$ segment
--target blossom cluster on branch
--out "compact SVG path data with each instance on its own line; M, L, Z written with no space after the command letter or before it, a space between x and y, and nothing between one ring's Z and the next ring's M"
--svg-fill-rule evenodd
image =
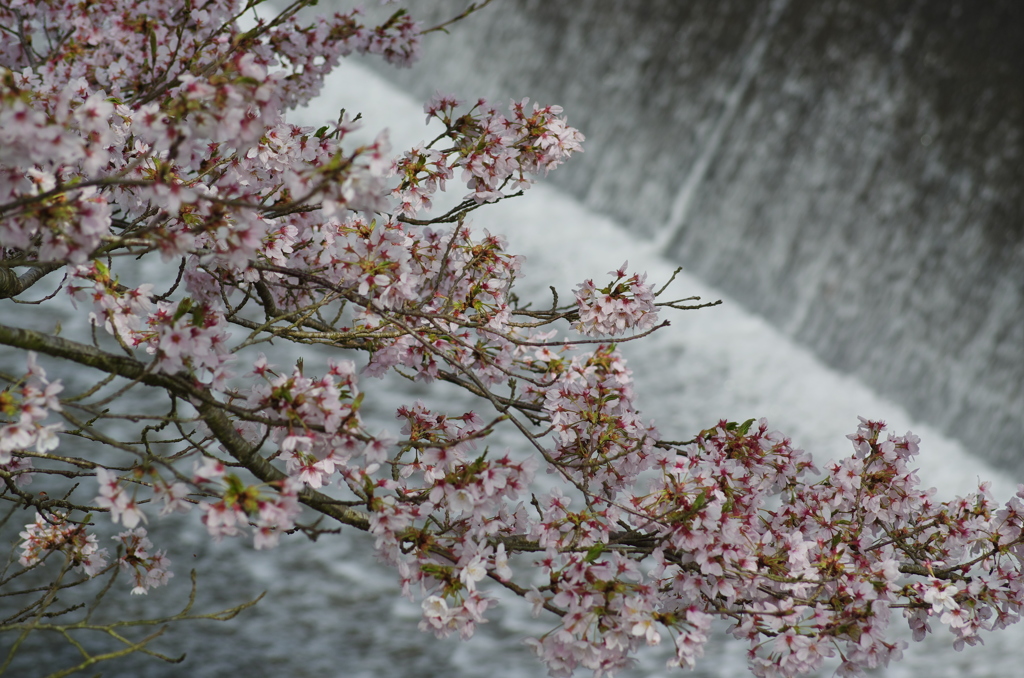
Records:
M537 309L514 294L522 263L501 237L470 225L472 212L514 196L581 149L582 135L567 124L560 107L514 100L507 109L438 94L423 108L437 132L429 142L393 153L385 131L368 142L352 141L361 120L346 113L318 129L288 124L285 110L308 103L341 57L360 51L402 66L416 57L424 30L401 9L374 27L356 11L306 19L301 0L241 28L259 0L19 1L0 5L0 345L24 352L25 369L0 394L0 501L35 509L36 518L22 530L20 565L27 570L66 558L53 589L0 626L0 631L31 632L70 567L91 578L123 571L134 594L168 583L171 563L153 544L161 516L195 510L212 539L251 536L256 549L275 548L288 533L317 537L343 524L370 533L381 561L395 569L404 593L422 602L424 630L470 638L504 587L553 620L550 632L529 641L554 676L569 675L581 667L610 676L646 645L673 644L673 666L694 667L717 619L746 644L754 674L793 676L814 671L832 657L846 674L886 665L903 650L888 630L901 615L918 639L942 625L958 647L1018 620L1023 602L1024 489L1000 507L986 491L944 502L922 487L911 466L919 440L889 433L881 422L861 420L849 457L820 466L764 422L721 422L685 443L666 441L637 408L631 372L610 336L633 342L664 326L660 311L703 307L669 300L624 264L605 287L588 280L576 287L574 303ZM392 427L374 424L366 408L379 405L377 379L389 373L427 384L444 381L476 400L470 412L418 400L398 407ZM14 302L58 306L65 300L86 322L52 334L15 326ZM277 368L260 349L288 344L332 356L320 375L298 360ZM116 567L98 541L102 516L118 525ZM456 180L466 191L454 207L438 215L434 200ZM98 373L95 385L71 387L73 369ZM514 432L520 447L491 449L498 432ZM57 291L38 299L36 284L52 279ZM66 371L50 380L39 360ZM540 471L557 480L540 489ZM32 597L30 587L4 595ZM27 490L34 477L46 491Z

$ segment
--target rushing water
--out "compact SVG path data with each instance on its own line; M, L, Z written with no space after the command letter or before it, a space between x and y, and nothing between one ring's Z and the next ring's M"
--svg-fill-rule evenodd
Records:
M723 0L712 4L671 0L563 2L508 0L499 2L428 42L427 58L412 71L385 74L425 99L436 87L472 99L484 95L500 102L524 96L564 105L571 122L587 134L586 155L551 179L599 213L611 215L696 276L724 291L830 365L856 376L988 459L1024 475L1024 4L1010 0L983 3L861 0ZM450 0L415 8L428 22L455 14L466 3Z
M334 678L403 678L410 676L457 678L532 678L546 674L520 639L551 629L553 619L530 619L527 605L512 602L498 610L471 641L437 640L416 630L419 606L399 597L394 574L373 561L370 539L351 530L313 544L294 537L275 551L255 553L240 539L211 544L195 515L151 526L156 545L170 548L176 579L146 597L128 597L124 591L112 593L117 615L177 608L187 593L187 569L195 567L199 574L199 607L204 611L234 605L267 590L267 598L228 624L208 622L170 631L153 648L169 654L188 652L186 664L170 666L139 655L102 669L104 675L122 678L218 678L229 675ZM723 417L738 419L763 415L821 461L850 452L844 436L855 428L857 415L885 418L900 432L910 428L922 437L921 477L944 495L971 491L979 477L995 479L994 493L1006 498L1014 485L937 431L914 421L902 408L878 396L855 379L825 367L812 354L726 297L724 306L675 316L673 326L640 345L625 344L645 413L656 418L666 437L685 437ZM474 226L508 234L511 250L527 255L522 290L524 298L544 299L550 283L565 292L584 277L599 277L628 258L632 268L649 271L652 280L667 280L675 265L659 256L654 246L550 187L538 185L524 197L477 213ZM358 105L368 121L391 128L395 148L409 147L426 139L419 104L363 69L348 64L333 77L316 107L295 117L306 124L319 124L340 107ZM955 654L942 634L910 647L905 660L879 675L894 677L979 678L1013 676L1024 659L1024 636L1019 628L989 637L987 646ZM744 646L718 633L694 675L709 678L745 677ZM394 406L423 395L404 382L380 388L370 380L366 386L380 416L370 425L391 426ZM69 646L52 640L30 647L12 675L41 676L51 657L70 658ZM622 674L630 678L680 675L664 668L666 648L643 653L635 670ZM674 285L681 296L723 297L720 292L685 273ZM1 367L12 371L20 356L0 354ZM32 316L23 320L42 327L58 319ZM305 355L309 370L324 356ZM281 353L275 360L281 365L295 357ZM457 412L462 403L452 399L449 406ZM62 319L70 331L71 316Z

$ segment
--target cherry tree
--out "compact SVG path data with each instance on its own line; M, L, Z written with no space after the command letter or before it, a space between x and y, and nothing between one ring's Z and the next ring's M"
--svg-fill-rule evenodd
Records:
M522 260L472 219L478 209L519 195L581 148L582 137L555 106L516 100L507 107L437 95L425 105L426 118L444 131L412 149L391 149L384 130L370 143L353 142L353 130L371 123L348 111L318 129L290 125L284 113L310 101L342 57L363 52L403 67L416 58L425 29L401 9L375 27L357 11L308 18L303 0L269 13L237 0L6 0L0 4L0 338L8 370L0 397L0 478L5 522L23 521L18 542L0 578L0 631L14 640L0 670L8 666L28 633L56 633L71 643L101 600L162 587L177 572L159 543L161 516L190 512L213 539L250 540L256 550L276 548L284 534L329 535L342 526L369 533L383 567L392 568L405 594L422 605L422 630L469 639L505 589L551 622L549 633L528 640L553 676L569 676L579 667L610 676L646 645L672 644L671 666L694 667L717 619L746 647L754 674L792 676L815 671L830 658L844 675L886 665L902 654L889 626L907 623L918 640L941 628L959 648L1020 619L1024 489L1001 505L986 490L945 501L921 486L913 468L919 440L863 418L851 437L851 456L820 465L763 421L717 422L686 441L669 441L637 410L630 372L615 342L640 340L666 325L665 313L707 306L695 298L675 299L627 265L540 305L523 303L514 291ZM477 403L469 412L418 401L399 406L389 427L368 423L388 374L464 392ZM107 634L114 649L102 655L87 651L66 673L134 651L148 652L153 635L125 635L154 619L92 625ZM69 303L80 322L43 331L27 322ZM191 601L159 622L231 618L248 605L209 614L193 613ZM56 604L60 591L94 586L94 604L81 609ZM270 346L295 346L287 365L270 364ZM315 375L300 357L316 350L330 359ZM519 443L506 449L490 445L511 432ZM435 208L450 185L457 199Z

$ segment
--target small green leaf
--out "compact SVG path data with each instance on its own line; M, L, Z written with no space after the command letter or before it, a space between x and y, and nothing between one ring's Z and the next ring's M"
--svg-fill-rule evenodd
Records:
M180 319L190 312L192 308L193 300L189 297L184 297L179 304L174 315L173 321L176 321Z

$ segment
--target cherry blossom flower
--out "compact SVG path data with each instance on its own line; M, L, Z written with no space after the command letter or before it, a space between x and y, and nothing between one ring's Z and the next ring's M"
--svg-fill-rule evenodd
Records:
M62 551L76 564L76 568L92 578L107 566L107 550L98 548L96 536L87 533L84 525L69 522L64 514L53 513L46 516L37 513L35 522L27 525L25 530L20 533L22 554L19 558L19 564L29 567L37 564L51 552Z
M654 327L659 319L652 287L646 284L646 274L627 275L628 262L608 274L617 276L608 286L598 289L591 279L579 284L575 292L580 319L575 327L582 333L593 336L622 334L627 330L644 331Z
M150 552L153 546L147 536L147 531L143 528L135 528L119 534L112 538L119 543L123 551L117 563L122 571L127 573L132 579L134 586L131 591L132 595L145 594L152 588L165 585L173 575L168 569L170 562L164 551Z

